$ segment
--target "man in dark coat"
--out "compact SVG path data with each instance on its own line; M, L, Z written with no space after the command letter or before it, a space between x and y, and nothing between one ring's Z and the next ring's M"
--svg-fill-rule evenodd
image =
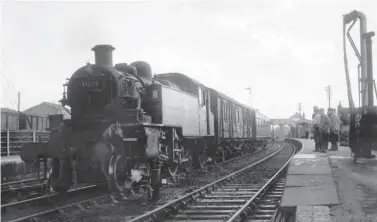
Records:
M313 112L314 112L312 116L313 120L313 131L315 144L315 148L314 152L319 152L320 150L320 136L319 129L320 119L320 115L319 110L317 106L314 106L313 108Z
M337 145L338 139L339 129L340 125L340 121L338 116L333 108L329 108L328 110L328 114L330 121L330 133L331 151L337 151L338 149L338 143Z
M330 126L330 120L328 116L325 113L323 108L321 108L320 111L320 122L319 126L320 140L320 152L327 152L329 140Z

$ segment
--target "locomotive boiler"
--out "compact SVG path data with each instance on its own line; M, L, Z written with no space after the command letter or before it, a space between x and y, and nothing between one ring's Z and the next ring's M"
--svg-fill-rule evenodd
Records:
M63 94L62 105L70 107L71 119L58 121L51 125L50 141L46 144L40 143L26 144L20 154L24 162L31 163L40 158L50 158L52 171L49 178L50 185L56 191L65 193L73 184L84 183L92 183L109 186L110 190L122 194L135 188L144 190L150 199L158 200L162 176L175 176L179 170L190 172L193 167L203 167L207 161L222 161L231 156L251 151L257 144L265 144L266 138L260 139L256 138L255 111L214 90L209 88L182 74L176 73L153 75L150 65L142 60L130 64L122 63L113 65L112 56L113 47L109 45L97 45L92 49L95 53L95 64L88 64L75 71L67 83Z

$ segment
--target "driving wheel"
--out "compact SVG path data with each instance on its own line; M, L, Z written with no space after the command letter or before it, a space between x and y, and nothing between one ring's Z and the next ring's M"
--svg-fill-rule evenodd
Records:
M110 177L112 186L112 190L116 192L123 193L128 184L128 183L132 183L132 182L128 176L128 171L126 158L119 154L114 154L111 158L109 166L110 168L109 173L110 171Z

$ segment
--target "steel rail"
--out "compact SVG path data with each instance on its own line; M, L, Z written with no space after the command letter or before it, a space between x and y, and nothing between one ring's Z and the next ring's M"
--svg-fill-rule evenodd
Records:
M227 220L227 222L232 222L236 220L237 218L241 216L241 215L252 203L266 188L275 182L276 178L277 180L278 178L282 172L288 165L296 153L296 147L292 144L288 143L286 144L292 145L294 150L293 153L289 159L271 179L267 182L265 184L259 191L254 194L254 196L249 199L246 204L242 207L235 213L234 213L232 217Z
M77 206L83 209L81 204L91 202L109 195L110 194L104 194L104 192L97 193L98 192L90 192L94 189L98 187L95 185L91 185L82 187L68 191L66 194L69 197L60 195L62 194L55 193L27 200L16 202L17 203L8 204L8 207L16 207L20 205L24 205L24 203L30 202L45 201L44 204L47 204L55 200L59 201L55 203L51 203L50 207L39 207L42 209L35 208L31 208L31 212L25 214L21 213L21 215L17 215L11 214L7 215L2 213L2 220L7 221L22 221L35 218L39 216L42 216L49 213L61 211L62 210L73 206ZM74 195L78 195L79 194L81 195L77 196L72 200L71 199ZM2 212L8 209L3 209L2 205ZM34 204L35 206L39 206L35 203ZM81 193L85 191L87 193ZM52 196L55 199L51 199ZM61 199L56 199L60 197ZM79 197L82 196L83 198ZM12 209L13 214L13 208Z
M59 193L50 193L52 194L48 194L41 196L24 200L11 203L6 204L2 204L1 207L1 211L6 210L6 208L12 207L23 204L32 202L39 201L53 197L55 197L59 196ZM77 192L92 188L96 187L96 185L90 185L88 186L82 187L75 189L69 190L68 193L72 194L73 192Z
M33 189L43 188L41 187L47 186L47 181L41 181L43 182L36 183L32 183L24 185L20 185L12 187L7 187L1 190L1 194L3 195L4 194L15 192Z
M128 221L131 222L142 221L147 219L150 218L154 218L154 220L157 220L158 216L156 214L164 212L166 214L166 210L171 208L174 211L178 210L177 209L174 205L184 202L185 201L183 200L197 198L195 197L200 196L203 191L209 191L209 189L213 187L217 187L223 183L234 178L238 175L244 173L251 168L252 168L259 164L264 162L269 159L273 157L277 154L282 150L284 149L284 143L281 144L283 144L282 148L268 156L248 166L230 174L203 187L183 196L177 199L163 205L155 209L137 217L130 220Z
M253 152L249 152L244 155L238 156L228 159L224 161L218 162L217 163L213 162L207 165L206 165L202 168L197 168L192 170L189 174L196 173L203 171L212 169L213 167L217 167L225 164L233 162L242 158L255 155L260 153L272 147L277 143L279 143L277 140L276 142L272 144L268 144L266 147L259 150ZM186 173L180 173L174 177L185 176L188 174ZM164 177L164 179L171 179L175 180L175 178L170 176L168 177ZM259 146L258 148L260 148Z
M78 206L79 206L81 210L81 204L87 203L102 199L107 197L111 197L111 194L104 194L106 195L101 195L97 197L87 199L67 204L49 209L36 213L21 217L10 221L14 222L18 221L22 221L34 218L45 215L51 213L63 210L71 207ZM43 198L47 198L52 196L56 196L59 194L55 193L54 194L50 194L42 197L39 197L11 204L6 205L8 206L17 205L23 203L37 200ZM232 161L233 160L258 153L264 150L273 146L274 144L265 148L246 155L237 157L224 161L223 163ZM79 190L78 189L82 190L88 188L93 187L96 185L92 185L90 186L89 186L70 191L70 192L75 191Z
M284 144L280 141L275 141L271 144L268 144L266 147L256 151L252 152L246 154L241 156L237 156L233 158L228 159L222 162L214 163L207 165L202 168L195 169L191 172L188 174L196 173L207 170L210 170L214 168L215 167L223 166L225 164L229 164L242 158L244 158L258 154L263 152L277 144ZM165 179L173 179L173 184L180 180L179 179L175 179L172 177L168 177ZM184 179L186 175L186 173L180 173L182 174L177 174L176 177L183 176ZM187 187L177 190L179 191L177 192L188 189L187 188ZM164 187L168 187L169 185L164 184Z
M56 207L36 213L19 218L9 221L21 221L33 218L44 215L49 213L54 212L68 208L73 206L77 206L81 204L86 203L97 200L102 198L112 196L109 194L105 194L107 195L103 195L96 197L87 199L72 203L67 204L57 207ZM52 193L42 196L33 198L20 201L2 205L1 208L2 211L5 210L10 207L15 207L15 206L38 201L42 201L50 198L59 196L59 193ZM225 163L233 161L243 157L253 155L261 152L273 146L275 144L272 144L262 149L245 155L232 158L227 160L221 163ZM76 192L84 190L91 188L96 187L95 185L88 185L90 186L82 187L68 191L71 195L74 192ZM28 179L30 180L9 182L7 185L10 184L14 184L32 181L36 179ZM256 164L265 160L268 158L274 156L272 155L271 155L258 162L254 164ZM279 152L285 147L283 146L280 150L274 153L274 154ZM208 166L203 169L210 167ZM235 172L236 173L239 171Z
M18 184L27 183L36 181L41 180L41 181L46 180L48 179L46 178L39 178L41 179L36 178L32 178L32 179L21 180L8 182L7 183L3 183L2 182L1 187L10 186Z
M109 194L105 194L107 195L103 195L85 200L72 203L64 205L50 209L37 213L31 215L25 216L21 218L18 218L14 220L10 220L9 222L16 222L23 221L28 219L37 218L35 217L46 215L46 214L58 211L63 210L70 207L81 205L81 204L89 202L98 200L102 198L109 197Z

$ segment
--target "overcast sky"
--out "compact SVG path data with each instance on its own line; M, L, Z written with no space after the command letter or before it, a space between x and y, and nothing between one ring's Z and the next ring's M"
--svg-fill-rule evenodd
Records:
M333 107L341 101L343 105L348 105L343 62L342 39L342 15L356 9L367 14L369 31L377 31L377 0L253 0L251 1L171 1L175 3L153 3L158 1L105 3L63 3L5 2L2 6L2 46L1 73L2 85L1 106L17 109L17 91L21 92L21 111L43 101L56 102L62 97L62 85L73 72L88 61L94 62L92 49L95 44L112 44L116 49L114 53L114 63L140 60L149 61L154 73L171 72L181 72L246 104L250 104L248 92L245 88L251 86L252 92L252 106L272 118L287 118L296 112L298 102L302 102L305 113L310 118L313 104L328 108L324 87L328 84L333 86ZM356 62L354 54L349 47L350 68L353 79L353 96L357 99ZM358 46L358 25L353 31ZM374 40L374 57L377 58L377 44Z

